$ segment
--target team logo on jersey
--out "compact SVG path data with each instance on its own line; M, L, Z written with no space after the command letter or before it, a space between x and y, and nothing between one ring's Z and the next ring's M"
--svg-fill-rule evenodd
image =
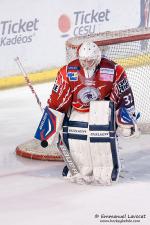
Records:
M68 66L68 68L66 69L71 70L80 70L80 67L78 66Z
M57 93L59 89L59 85L56 83L54 83L53 90L53 91Z
M119 82L117 88L118 86L118 89L119 93L123 93L124 92L130 87L127 79L125 78Z
M79 100L80 98L81 102L85 104L91 102L89 101L93 101L97 99L98 99L99 95L99 93L98 89L97 89L93 87L86 87L82 89L81 89L78 94L77 96Z
M114 69L104 68L100 68L100 80L103 81L108 81L113 82L114 76Z
M56 116L52 113L53 112L49 110L48 107L46 107L43 115L37 130L34 137L39 140L43 141L44 140L48 140L56 131Z
M70 81L78 81L78 73L68 72L67 74Z

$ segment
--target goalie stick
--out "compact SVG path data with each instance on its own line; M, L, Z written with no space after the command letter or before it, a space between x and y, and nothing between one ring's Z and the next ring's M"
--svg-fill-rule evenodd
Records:
M31 91L34 95L39 106L42 112L43 112L43 110L41 102L35 91L29 78L28 75L25 70L19 58L20 57L17 57L13 60L15 60L20 70L23 75L26 82Z
M62 138L60 134L59 136L59 140L57 144L58 149L70 171L71 175L75 175L79 173L79 171L70 153L68 149L64 143ZM43 109L42 104L36 92L33 87L31 82L21 62L20 61L19 57L16 57L15 60L21 72L22 74L23 72L24 78L25 80L32 93L33 93L36 99L37 103L39 106L42 112L43 112ZM44 148L48 146L48 144L47 140L42 140L41 142L41 146Z
M72 176L73 176L79 173L79 170L70 153L64 142L62 140L61 134L59 137L59 143L58 141L57 146L62 155L65 162Z

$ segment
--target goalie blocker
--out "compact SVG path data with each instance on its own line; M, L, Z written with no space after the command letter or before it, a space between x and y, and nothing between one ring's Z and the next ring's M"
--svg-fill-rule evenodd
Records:
M96 182L104 185L109 184L113 181L117 181L119 174L120 169L119 162L117 144L116 137L116 133L115 114L114 103L109 101L91 101L90 104L90 112L83 113L73 110L71 114L69 119L65 119L64 121L62 137L63 137L63 142L59 142L61 143L65 142L65 152L67 148L68 153L63 156L63 152L61 152L65 161L71 173L71 176L68 176L71 181L78 182L78 178L80 178L79 180L86 183ZM59 131L61 130L64 115L54 110L46 108L47 113L45 114L49 117L43 116L35 136L36 138L42 141L47 141L52 145L54 138L58 138ZM63 148L60 145L59 150L62 151ZM68 157L69 152L69 160L66 160L66 156ZM42 125L46 123L46 126ZM71 159L71 165L69 163Z
M35 138L41 141L41 146L44 148L48 146L48 144L53 145L54 142L57 142L58 149L60 152L69 169L71 172L72 176L73 176L79 173L78 169L72 158L70 153L64 143L61 137L61 133L62 125L65 114L50 108L46 107L43 115L37 130L35 134Z

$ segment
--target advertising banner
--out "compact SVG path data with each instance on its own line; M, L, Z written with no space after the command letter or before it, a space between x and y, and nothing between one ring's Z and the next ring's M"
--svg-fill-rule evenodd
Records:
M145 5L139 0L132 0L132 5L130 0L123 1L117 0L113 1L109 0L92 0L94 1L83 0L79 2L74 0L67 2L64 0L55 0L53 3L49 0L12 0L14 1L6 0L2 0L0 3L1 8L0 21L0 56L1 60L0 67L0 77L15 75L20 73L14 59L18 56L22 61L28 73L29 72L34 72L59 67L66 63L65 52L65 43L68 38L73 36L88 35L94 33L105 31L116 30L138 27L139 26L145 26L145 20L148 22L149 11L147 9L147 21L145 18L145 13L143 17L143 12ZM149 9L149 4L146 8Z

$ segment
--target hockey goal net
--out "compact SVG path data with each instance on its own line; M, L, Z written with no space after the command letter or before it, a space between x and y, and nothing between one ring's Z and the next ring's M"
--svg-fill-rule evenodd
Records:
M140 112L141 116L138 122L138 125L142 133L150 133L150 106L149 108L150 100L150 28L144 28L140 29L132 29L110 32L106 32L84 36L70 38L66 43L66 49L67 63L77 58L77 51L79 47L84 41L88 40L92 40L98 45L101 50L103 55L108 58L120 64L125 68L128 78L130 84L132 88L135 100L136 112ZM56 143L52 146L43 149L38 141L34 139L16 147L16 153L25 157L44 160L62 160L62 158L56 147Z

